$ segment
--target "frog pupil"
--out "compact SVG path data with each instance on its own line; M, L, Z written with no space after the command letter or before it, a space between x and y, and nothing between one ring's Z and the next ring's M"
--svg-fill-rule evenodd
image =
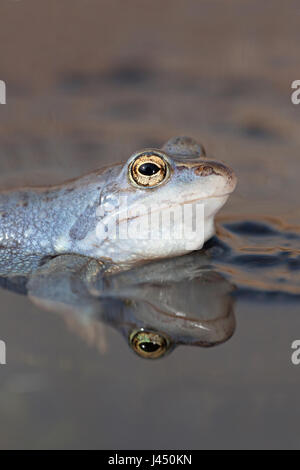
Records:
M140 174L147 176L151 176L157 173L160 169L156 164L148 162L141 165L140 166L138 170Z
M160 345L156 343L152 342L141 342L139 345L140 349L141 349L145 352L149 352L149 353L157 351L159 349Z

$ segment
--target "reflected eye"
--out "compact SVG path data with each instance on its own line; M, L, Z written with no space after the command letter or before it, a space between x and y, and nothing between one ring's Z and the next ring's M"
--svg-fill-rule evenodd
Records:
M168 165L165 159L160 155L150 152L146 152L137 156L132 162L129 167L129 177L132 182L136 185L143 187L151 187L156 186L164 181L168 176Z
M134 351L141 357L154 359L162 356L168 351L170 344L169 340L163 335L159 333L141 330L135 331L130 335L129 341L130 345Z

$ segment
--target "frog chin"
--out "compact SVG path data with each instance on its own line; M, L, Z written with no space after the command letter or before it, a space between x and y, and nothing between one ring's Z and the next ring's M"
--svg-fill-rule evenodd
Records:
M215 216L220 209L221 209L228 199L230 194L222 194L218 195L212 196L203 201L204 203L205 218L208 219Z
M215 232L214 225L214 218L219 209L224 205L229 195L222 195L194 201L188 204L180 204L164 209L159 212L155 212L157 218L149 219L149 214L141 214L133 218L133 217L123 221L121 229L119 233L123 235L121 240L118 236L115 240L107 240L106 252L111 253L110 255L116 263L132 263L140 261L182 255L195 250L201 249L206 241L213 236Z
M105 226L106 220L98 224L96 231L92 231L85 239L80 242L79 251L96 258L109 258L112 262L129 265L138 262L185 254L191 251L201 249L206 241L214 235L214 218L217 212L226 202L228 195L216 195L205 198L201 198L173 204L154 211L149 218L149 212L140 211L128 217L121 216L121 220L117 218L111 218L115 223L108 224L108 231Z

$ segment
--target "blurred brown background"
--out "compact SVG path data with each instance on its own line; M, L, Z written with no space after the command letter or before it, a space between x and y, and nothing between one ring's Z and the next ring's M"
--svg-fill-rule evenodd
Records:
M159 146L172 135L187 134L199 139L205 144L209 153L233 166L239 175L240 184L238 191L242 200L237 198L237 206L229 208L238 212L242 202L255 212L287 212L287 206L282 204L283 192L291 210L298 191L294 176L300 170L298 157L300 109L291 103L291 82L299 77L299 24L298 19L299 5L296 0L283 3L275 0L262 5L257 1L216 0L192 1L110 1L88 0L43 1L37 0L15 1L3 0L0 7L0 36L1 78L7 82L7 105L0 108L0 126L1 186L15 185L18 170L22 181L40 183L61 180L101 166L103 162L127 159L132 152L144 146Z

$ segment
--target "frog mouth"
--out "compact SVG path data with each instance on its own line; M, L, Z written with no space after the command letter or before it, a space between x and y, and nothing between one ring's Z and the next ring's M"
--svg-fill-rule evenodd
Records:
M197 197L193 198L186 201L181 202L177 203L182 205L185 204L189 204L194 203L200 201L204 201L208 199L222 198L227 197L233 192L233 190L225 193L208 195L209 196Z
M130 221L148 216L154 214L161 213L165 211L169 211L177 207L181 207L185 205L189 205L194 204L198 202L205 201L208 199L223 199L228 197L232 193L230 192L221 194L211 195L204 197L196 197L180 202L180 201L173 204L166 204L159 207L154 210L151 210L151 206L144 212L135 215L119 218L118 225L120 225L125 222L126 224ZM130 209L127 210L127 214L130 213Z

